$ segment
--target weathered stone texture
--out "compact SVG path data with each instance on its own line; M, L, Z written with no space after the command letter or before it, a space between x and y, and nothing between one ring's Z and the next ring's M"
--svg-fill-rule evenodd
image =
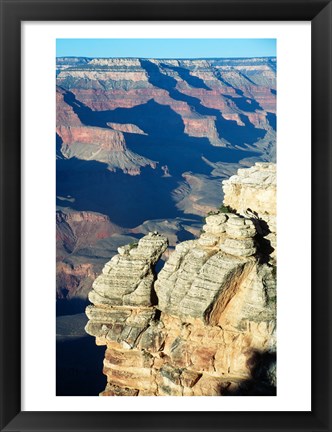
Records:
M104 266L102 274L96 279L93 285L93 289L89 296L90 301L95 304L126 305L132 305L147 306L151 305L151 300L152 288L155 277L153 273L153 267L167 247L168 243L166 237L158 234L151 233L141 239L137 244L124 246L118 249L119 254L115 256Z
M264 212L262 207L251 205L252 217L248 217L250 212L243 207L238 210L240 214L220 213L208 216L200 238L178 244L155 280L153 267L167 246L166 237L150 233L139 241L137 247L127 246L119 248L119 254L104 266L102 275L97 278L89 297L93 305L88 307L86 311L89 321L85 330L96 338L97 345L106 345L103 373L107 376L108 383L101 396L139 396L146 395L167 396L182 396L256 394L271 395L275 392L276 308L276 268L264 245L265 239L259 231L261 223L268 220L270 214ZM266 184L266 196L272 196L269 191L270 180L273 176L274 168L268 164L241 171L238 176L241 181L230 179L228 184L239 188L241 199L232 201L232 207L244 202L245 186L239 185L243 179L259 191L260 182Z
M224 200L224 204L236 210L237 213L253 219L260 234L264 236L271 248L271 257L276 259L276 181L277 177L276 170L276 164L258 162L249 169L239 169L237 174L231 177L223 182Z

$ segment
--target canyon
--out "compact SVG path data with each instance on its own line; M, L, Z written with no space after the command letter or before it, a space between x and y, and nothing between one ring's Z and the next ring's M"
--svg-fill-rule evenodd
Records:
M151 232L156 232L167 238L168 246L155 265L154 272L160 272L179 243L198 240L207 214L217 211L225 198L221 183L237 173L238 169L252 167L256 162L269 163L276 161L276 58L220 59L180 59L95 58L61 57L56 60L56 239L57 251L56 278L58 361L59 372L64 381L57 390L58 394L70 394L70 387L82 394L97 394L99 388L88 388L78 374L74 384L66 385L69 363L74 362L76 366L81 360L71 347L76 343L86 345L87 360L91 356L91 362L83 368L85 374L93 374L95 382L101 382L96 367L103 359L103 348L95 347L83 330L86 323L84 312L93 283L111 258L118 255L118 248L130 244L136 244ZM270 214L272 228L267 241L275 244L275 230L272 219L276 216ZM247 207L261 216L260 209ZM237 185L232 183L232 191L236 191ZM236 209L240 203L233 203Z
M276 58L174 60L166 59L94 59L69 57L57 59L56 99L57 167L57 253L59 281L67 280L66 287L62 282L57 284L58 298L86 297L91 281L80 269L82 264L90 263L93 256L92 272L99 272L105 263L105 257L99 255L108 243L116 243L123 236L131 236L130 241L145 234L144 224L162 225L159 230L172 236L172 247L180 240L192 238L199 233L201 217L220 206L223 196L219 184L224 179L235 173L240 166L247 167L258 161L275 161L276 111ZM76 215L75 229L63 219L72 219ZM71 268L73 277L68 279ZM83 214L80 222L76 217ZM166 220L171 231L167 231Z

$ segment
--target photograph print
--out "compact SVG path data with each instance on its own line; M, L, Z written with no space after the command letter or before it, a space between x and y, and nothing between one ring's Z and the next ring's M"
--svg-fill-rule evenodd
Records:
M273 396L277 395L276 368L277 341L276 336L277 259L276 234L276 96L277 64L275 39L57 39L56 66L56 396Z

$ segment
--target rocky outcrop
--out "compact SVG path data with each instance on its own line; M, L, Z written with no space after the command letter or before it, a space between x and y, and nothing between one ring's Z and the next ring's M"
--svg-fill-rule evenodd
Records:
M112 128L112 129L123 132L130 133L145 135L147 134L143 131L137 126L133 124L122 124L110 122L109 122L106 124Z
M193 137L207 137L213 146L225 146L228 142L222 135L222 130L217 128L218 118L221 114L223 120L231 121L243 127L247 124L253 127L271 130L268 114L275 114L276 58L238 59L176 60L166 59L111 58L81 59L58 59L58 85L71 92L80 102L94 111L110 111L119 108L133 108L145 104L152 99L159 104L168 106L181 117L186 133Z
M219 395L274 395L276 386L276 268L266 247L264 237L258 231L257 217L252 209L252 215L242 215L244 209L232 207L236 213L218 213L207 216L200 238L179 243L171 254L156 279L153 267L167 247L167 239L156 233L151 233L141 239L137 245L129 245L118 250L119 254L106 264L101 275L95 281L89 299L93 303L86 311L89 321L85 330L95 337L98 345L106 345L103 371L107 378L107 385L101 396L168 395L178 396ZM256 172L273 171L273 166L257 165L252 169L240 172L241 179L251 177L255 171L257 180L256 186L268 178ZM225 203L232 199L226 189ZM256 202L253 195L251 206L257 209ZM265 189L273 188L272 180ZM265 210L265 219L270 214ZM236 180L231 178L229 184Z
M136 243L118 248L119 254L113 257L105 266L103 270L103 274L98 277L94 283L92 292L89 294L89 298L92 303L132 306L151 306L152 298L152 288L155 277L153 271L153 267L167 247L167 239L161 235L152 233L142 238Z
M124 152L125 148L125 143L123 135L119 132L114 130L91 127L81 127L70 126L70 127L59 125L57 132L62 139L63 145L68 147L68 151L73 144L78 143L82 146L82 151L86 151L86 148L90 145L95 147L95 152L102 150L106 150L116 152Z
M175 251L170 257L158 277L155 286L159 301L158 306L161 310L175 316L199 318L207 324L218 323L218 317L234 294L234 292L252 270L254 266L255 260L250 258L257 252L253 238L257 232L250 220L243 219L234 215L219 214L208 217L203 228L205 231L198 240L184 242L175 247Z
M236 175L223 182L223 188L225 196L224 203L237 211L240 215L249 216L253 219L260 234L262 234L273 250L271 255L276 259L276 165L271 163L263 163L259 162L248 169L239 169Z
M236 175L223 182L223 187L225 195L224 204L236 209L240 214L245 214L248 208L257 213L262 220L272 216L276 217L276 165L271 163L262 163L258 162L252 167L248 169L239 169Z

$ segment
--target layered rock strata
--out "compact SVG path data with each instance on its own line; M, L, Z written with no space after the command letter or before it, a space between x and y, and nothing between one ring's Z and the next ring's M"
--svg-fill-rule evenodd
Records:
M103 274L96 279L89 297L93 305L88 307L86 312L89 318L86 331L96 337L97 345L106 345L103 371L107 378L107 385L101 396L142 395L205 396L228 395L274 395L276 386L276 366L275 362L276 340L276 269L267 253L262 235L257 232L257 225L254 218L233 213L217 213L207 217L202 233L197 240L191 240L178 244L155 280L153 267L166 248L167 242L166 238L156 233L150 233L139 241L137 248L125 247L104 267ZM266 165L255 167L260 171L267 169ZM226 190L225 203L230 199ZM249 171L249 177L255 170Z
M197 231L196 222L184 222L193 215L204 216L219 205L223 197L220 187L221 180L235 173L238 166L250 166L256 161L274 161L276 137L276 58L234 59L141 59L135 58L109 59L64 57L57 59L56 116L57 148L57 208L67 213L81 211L92 212L107 216L115 227L93 237L89 234L99 230L100 222L82 223L83 229L74 229L61 222L58 251L57 296L61 298L86 297L94 274L99 274L106 260L110 259L116 247L109 251L109 245L114 242L113 233L129 234L132 228L139 235L147 233L138 229L144 223L153 224L162 218L181 219L196 237ZM168 236L171 243L193 237L181 229L170 238L166 224L149 230L157 229ZM91 267L93 259L93 266L89 272L82 271L82 265ZM150 205L151 197L155 205Z
M106 128L87 126L81 122L80 118L69 103L67 99L71 93L57 86L57 107L56 130L57 135L60 141L60 152L62 157L69 159L74 157L79 159L88 161L93 160L107 164L109 171L121 170L125 173L132 175L139 175L142 167L149 166L156 169L156 163L146 158L131 151L127 148L123 132L127 132L145 134L136 125L118 125L114 123L110 123Z
M250 125L270 131L271 126L268 114L275 113L276 81L276 58L236 59L217 59L195 60L120 58L71 59L59 58L57 82L61 88L71 92L80 102L94 111L105 111L120 108L132 108L147 104L152 99L159 104L168 106L181 117L187 134L193 137L206 137L214 146L225 146L227 142L217 130L217 116L221 113L224 120L235 122L239 126ZM194 108L193 103L199 105Z
M151 233L141 239L136 243L118 248L119 254L114 256L104 267L102 273L95 281L93 285L93 289L89 294L89 299L92 303L97 304L127 306L151 306L153 292L152 291L153 283L155 278L153 268L156 263L162 254L166 249L168 243L166 237L158 234Z
M235 209L239 214L251 217L256 224L259 233L263 235L273 249L271 255L275 260L276 256L276 168L276 164L258 162L249 169L239 169L236 175L233 176L223 182L224 200L225 205Z

